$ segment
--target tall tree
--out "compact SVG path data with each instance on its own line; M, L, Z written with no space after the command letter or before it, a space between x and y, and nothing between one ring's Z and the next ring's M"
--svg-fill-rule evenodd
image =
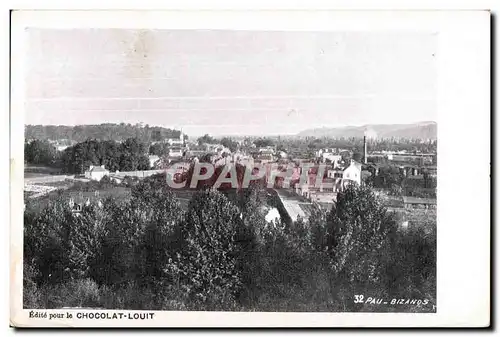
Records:
M56 148L46 140L38 140L36 139L29 142L25 142L24 147L24 153L25 161L30 164L39 165L46 165L50 166L55 164L58 158L58 154Z
M387 211L385 207L369 188L365 186L357 186L353 184L337 196L337 200L329 214L325 232L325 248L332 258L331 263L331 268L338 277L348 283L352 287L363 287L368 283L378 282L384 272L377 255L384 249L390 239L394 237L397 228L395 220Z
M27 202L24 217L24 260L32 264L36 270L37 282L42 283L58 283L68 279L70 276L69 270L70 230L70 220L72 215L65 199L57 198L56 200L50 201L39 213L36 209L36 204L31 202Z
M238 143L232 139L227 137L223 137L225 138L222 138L221 143L223 146L228 147L231 152L235 152L236 151L238 147Z
M256 147L263 147L272 146L274 145L274 141L272 139L268 138L259 138L255 140L254 140L253 144L254 143Z
M208 144L212 144L216 143L216 140L214 138L207 134L205 134L205 135L197 139L199 145Z
M166 271L168 267L168 261L179 248L178 245L180 224L183 217L183 213L178 202L169 188L164 175L158 175L146 179L133 187L132 192L131 207L137 215L143 225L144 230L144 234L141 240L141 282L150 286L154 287L155 291L160 292L163 287L171 281Z
M135 138L131 138L120 144L113 141L102 141L91 139L76 144L64 150L62 157L62 166L65 171L71 173L83 173L88 169L90 165L103 165L112 172L117 170L124 171L145 170L149 169L149 160L147 156L145 144Z
M192 302L197 308L206 310L223 309L229 310L235 306L235 299L241 287L241 277L237 267L237 260L239 249L236 238L241 221L239 210L219 191L199 191L191 200L181 231L182 239L182 249L178 258L177 266L182 276L183 284Z
M76 216L71 216L66 219L69 227L69 250L68 255L69 263L69 267L72 277L85 279L84 278L95 276L95 266L100 267L100 260L101 246L105 233L107 220L106 219L107 214L103 212L101 208L94 204L84 205L81 212Z
M137 210L132 208L130 203L119 203L112 199L108 199L103 202L103 208L106 215L104 229L104 233L100 244L101 248L99 256L94 261L92 273L95 280L99 283L118 287L127 285L136 280L141 273L142 265L140 247L141 241L144 234L145 225L141 220Z

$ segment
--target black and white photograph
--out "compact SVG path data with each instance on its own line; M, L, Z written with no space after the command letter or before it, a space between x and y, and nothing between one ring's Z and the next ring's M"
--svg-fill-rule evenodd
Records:
M439 32L435 30L334 30L114 28L89 28L25 27L22 90L24 115L22 233L22 308L34 319L48 319L46 309L71 310L73 319L136 319L136 325L154 317L154 312L381 313L435 314L438 310L437 253L440 241L438 217L441 170L438 131ZM65 315L48 313L56 320Z

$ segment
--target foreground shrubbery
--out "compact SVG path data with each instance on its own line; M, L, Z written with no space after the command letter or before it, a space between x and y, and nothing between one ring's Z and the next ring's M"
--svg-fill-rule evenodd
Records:
M131 201L118 203L111 199L104 200L102 208L92 205L84 209L79 217L73 215L63 199L54 201L40 212L32 212L28 206L25 212L24 305L29 308L90 307L122 309L286 311L430 311L435 303L435 234L416 230L398 230L394 220L366 187L351 187L339 197L336 205L329 213L316 209L307 221L300 220L291 224L268 224L259 210L263 200L261 191L256 186L230 201L223 193L215 191L199 191L192 199L186 212L182 211L163 179L151 177L133 187ZM430 299L427 306L379 306L353 303L355 294L380 298Z

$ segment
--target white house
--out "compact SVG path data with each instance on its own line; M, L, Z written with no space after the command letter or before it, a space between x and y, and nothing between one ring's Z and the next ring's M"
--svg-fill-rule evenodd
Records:
M361 184L361 174L362 168L361 164L353 160L351 160L351 164L346 168L343 171L343 177L341 177L345 180L350 180L356 182L357 184Z
M349 166L343 169L338 169L340 168L328 170L327 174L328 178L336 179L340 178L344 181L351 181L355 182L360 185L361 181L361 171L362 169L361 164L353 160L352 159Z
M180 138L169 138L164 141L169 144L171 146L183 146L184 144L184 135L182 131L181 130L179 137Z
M160 159L159 156L155 155L150 155L148 158L150 163L150 167L154 167L156 162Z
M100 181L104 176L109 175L109 170L106 170L104 165L99 166L95 166L91 165L87 171L85 171L85 178L93 180Z
M172 138L168 139L167 138L166 143L167 143L171 146L183 146L184 144L183 140L177 139L170 139Z
M271 222L278 221L281 219L279 211L275 208L271 208L268 212L265 217L266 222L270 223Z

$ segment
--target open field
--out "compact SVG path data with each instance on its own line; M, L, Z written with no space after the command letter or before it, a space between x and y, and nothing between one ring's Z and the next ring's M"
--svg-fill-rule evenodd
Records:
M24 170L24 177L26 178L39 177L50 175L57 175L61 174L61 170L60 169L51 167L43 166L25 165Z
M38 210L42 210L51 200L55 200L58 198L62 198L69 202L69 199L72 198L77 202L85 202L88 198L92 202L98 198L102 199L110 196L118 200L127 200L130 196L130 188L117 186L115 187L95 190L95 191L84 191L72 188L65 189L63 190L61 189L53 191L44 196L40 197L36 199L29 200L34 209ZM96 191L99 193L96 195Z

